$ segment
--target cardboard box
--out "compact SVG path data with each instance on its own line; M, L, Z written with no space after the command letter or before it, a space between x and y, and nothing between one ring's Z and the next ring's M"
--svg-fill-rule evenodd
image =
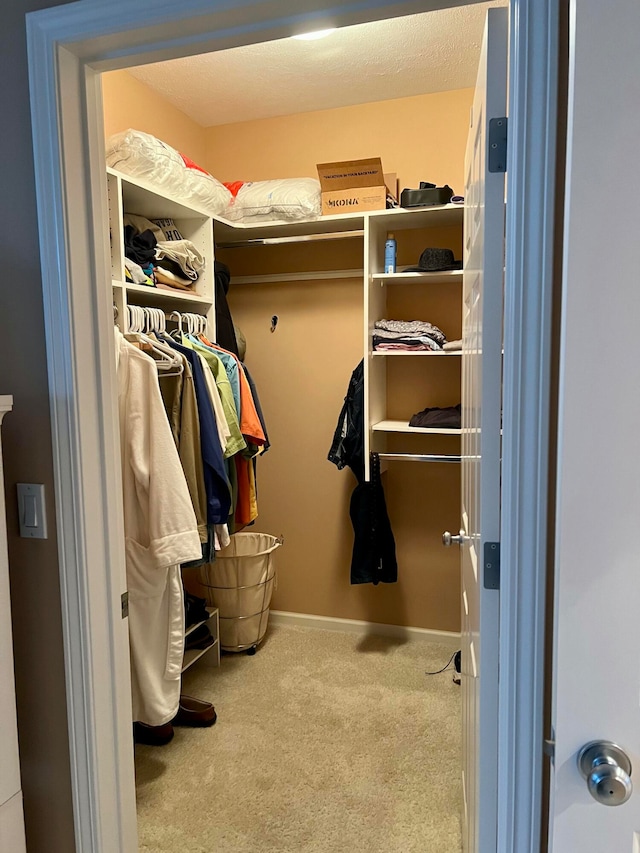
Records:
M384 181L387 189L393 199L397 202L399 201L399 182L397 177L397 173L384 173Z
M380 157L367 159L320 164L317 167L321 187L322 215L378 210L386 208L386 189L382 165Z

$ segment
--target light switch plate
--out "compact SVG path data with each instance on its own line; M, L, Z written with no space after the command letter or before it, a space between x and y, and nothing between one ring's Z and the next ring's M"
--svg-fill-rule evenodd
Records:
M17 490L19 521L21 537L36 539L47 539L47 533L45 496L43 484L31 484L17 483Z

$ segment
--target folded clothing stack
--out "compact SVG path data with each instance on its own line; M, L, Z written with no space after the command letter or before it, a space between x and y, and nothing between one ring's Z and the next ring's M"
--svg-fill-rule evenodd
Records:
M172 219L164 219L150 220L145 217L126 213L123 218L125 247L125 270L131 281L152 286L167 287L172 289L191 290L205 266L205 259L193 243L183 238Z
M408 426L426 428L450 428L461 429L461 404L451 407L429 407L413 415Z
M445 334L436 326L428 322L416 320L412 321L392 320L383 319L375 322L373 334L373 349L379 351L392 351L396 350L411 351L440 351L446 342Z
M185 628L188 628L196 624L207 621L210 617L210 613L206 610L206 600L202 598L192 595L185 590L184 596L185 602Z

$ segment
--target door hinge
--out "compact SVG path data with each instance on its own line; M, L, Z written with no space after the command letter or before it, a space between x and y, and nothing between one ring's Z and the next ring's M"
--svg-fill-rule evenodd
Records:
M484 547L484 571L483 573L485 589L496 590L500 589L500 542L485 542Z
M503 173L507 171L507 141L508 121L507 117L491 118L489 122L488 147L488 171L492 173Z
M121 605L122 619L128 618L129 613L129 594L126 590L121 596Z
M544 755L550 758L552 764L555 764L555 753L556 743L553 736L550 738L546 738L543 743L543 751Z

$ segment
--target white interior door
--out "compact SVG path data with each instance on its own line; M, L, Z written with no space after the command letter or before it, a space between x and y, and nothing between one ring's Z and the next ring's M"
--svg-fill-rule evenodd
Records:
M640 470L637 451L640 432L640 360L635 353L640 315L640 288L638 282L638 234L640 219L640 171L637 166L640 113L637 107L640 94L640 4L635 0L620 0L612 5L593 0L572 2L570 37L569 118L564 244L558 480L556 523L554 681L553 718L556 746L551 782L550 848L553 853L637 853L640 849L640 790L618 807L607 807L592 796L576 762L583 745L598 739L618 742L632 762L631 781L640 789L640 569L638 550L640 507ZM624 796L625 779L604 766L597 796L612 805ZM605 176L607 185L621 189L609 201L594 194L594 175ZM606 329L604 346L595 342Z
M487 16L465 158L465 231L463 302L462 433L462 654L464 849L470 853L494 853L496 846L499 592L494 574L499 554L500 506L500 441L502 366L502 321L504 237L504 172L489 172L489 120L506 116L508 14L506 9L490 9Z

